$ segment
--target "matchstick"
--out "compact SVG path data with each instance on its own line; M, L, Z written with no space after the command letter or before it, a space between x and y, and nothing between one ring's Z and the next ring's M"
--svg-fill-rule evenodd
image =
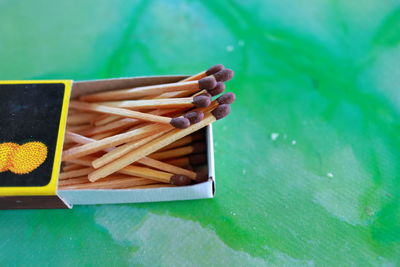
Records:
M178 158L165 161L165 163L170 164L175 166L184 167L195 165L199 165L204 164L207 162L207 159L205 154L194 154L184 157Z
M161 170L175 174L179 174L184 175L194 180L198 179L198 177L202 174L199 174L195 172L169 164L166 163L158 160L152 159L148 157L144 157L144 158L138 160L137 162L146 166Z
M188 135L228 115L230 111L230 106L225 104L219 106L204 118L200 123L194 124L189 127L185 129L177 129L170 132L161 136L154 140L126 154L122 157L109 164L102 167L89 174L89 179L96 180L107 176L115 172L148 155L158 150L163 147L168 145L183 137Z
M172 175L171 173L163 172L137 166L127 166L118 172L129 175L138 176L144 178L152 179L161 182L169 182L173 183L177 185L184 185L189 184L188 179L196 179L199 176L195 173L190 171L165 164L156 160L150 159L145 158L138 162L148 166L153 167L158 165L158 169L162 168L160 169L167 171L173 170ZM85 168L62 173L59 175L60 180L68 179L85 175L87 175L95 170L91 167ZM97 142L95 140L88 138L80 138L76 141L86 144ZM187 179L182 176L190 177ZM92 182L96 181L88 179Z
M218 82L216 87L220 87L219 88L220 91L221 87L223 88L221 92L220 93L224 90L224 83L232 78L234 74L232 70L228 69L221 69L212 74L216 80ZM192 93L191 91L181 91L177 92L171 92L162 94L156 97L157 99L160 98L168 98L185 97ZM194 79L191 77L186 78L190 80ZM213 89L207 89L210 93ZM185 80L181 81L182 82Z
M167 125L166 126L154 124L149 124L145 126L128 132L120 134L115 135L93 142L77 147L74 147L63 152L62 159L63 161L82 157L104 149L120 145L124 143L134 141L156 133L165 130L172 129L172 127Z
M139 147L149 142L163 134L167 132L170 129L166 129L168 130L161 131L156 134L143 139L139 141L135 141L127 143L116 148L110 151L99 158L92 162L93 167L99 168L105 165ZM204 115L202 112L190 112L184 115L187 115L191 124L197 123L203 119Z
M93 171L94 169L90 167L86 168L83 168L60 173L59 178L59 180L69 179L71 178L78 177L82 176L87 175Z
M179 186L187 185L191 183L191 179L186 175L176 174L156 170L145 167L135 166L131 165L123 168L118 171L118 173L149 179L160 182L165 183L170 183ZM93 179L89 174L89 181L94 182L100 179Z
M83 168L82 167L81 165L75 164L68 164L70 165L64 166L62 167L62 171L65 172L74 170L79 169Z
M199 95L194 97L178 98L159 99L141 100L129 100L109 102L100 102L99 104L112 107L125 108L132 110L150 109L159 108L157 109L183 108L202 107L206 107L210 104L211 100L210 96L204 95Z
M98 118L93 120L92 123L93 124L96 126L100 126L107 125L107 124L120 119L122 118L119 116L112 115L108 114L103 114L98 117Z
M67 122L68 125L72 125L77 126L75 125L89 124L95 118L99 116L96 114L87 113L85 114L80 114L68 115Z
M70 107L80 110L91 111L103 113L111 114L124 117L132 118L136 119L164 124L168 124L173 126L176 128L184 128L189 127L190 123L187 119L182 117L174 118L170 118L136 111L113 107L105 106L103 105L93 104L77 101L70 101Z
M122 120L119 116L120 119L112 121L104 125L97 126L93 128L88 129L84 131L83 130L81 134L89 136L113 130L124 129L143 123L144 122L136 119L126 118L122 118ZM160 110L156 110L148 112L151 114L158 115L163 115L170 114L176 111L175 109L164 109Z
M196 154L204 152L206 150L206 146L204 142L197 142L190 145L185 146L164 151L160 152L157 152L149 155L150 158L158 160L163 160L176 158L189 155L190 154Z
M92 162L92 166L95 168L99 168L119 158L133 150L153 140L166 133L169 130L164 130L142 139L138 141L132 141L118 147L98 158Z
M190 144L190 143L204 139L205 133L202 131L200 131L184 137L169 145L160 149L158 152L164 151Z
M93 183L71 184L71 181L68 185L68 183L61 184L61 185L58 190L67 190L82 189L80 190L89 189L114 189L131 187L156 184L159 182L147 179L141 178L136 178L130 177L128 178L122 178L100 181Z
M190 81L199 80L208 76L214 74L223 69L224 69L224 66L221 64L216 64L204 71L197 74L184 79L181 81L180 82Z
M208 76L199 80L183 82L171 83L148 86L132 88L98 93L82 96L80 98L81 101L92 102L97 102L115 100L137 99L139 97L143 97L153 95L159 95L167 92L182 91L195 92L201 90L212 90L217 84L216 77L212 76Z

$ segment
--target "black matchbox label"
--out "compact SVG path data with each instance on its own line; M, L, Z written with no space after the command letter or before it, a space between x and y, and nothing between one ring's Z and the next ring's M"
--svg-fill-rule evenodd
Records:
M10 81L0 82L0 195L24 194L20 191L7 191L5 187L47 187L42 194L49 194L55 192L56 181L60 162L62 146L71 81ZM39 193L30 191L27 195Z

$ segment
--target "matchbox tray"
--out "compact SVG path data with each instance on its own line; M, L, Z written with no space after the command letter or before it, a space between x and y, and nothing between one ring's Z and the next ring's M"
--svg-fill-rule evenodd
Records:
M149 77L135 77L84 81L56 80L34 81L0 81L0 97L3 101L0 105L0 144L6 144L10 147L17 146L23 147L25 152L18 155L19 163L14 166L8 166L0 148L0 209L37 209L70 208L74 205L123 203L170 201L207 198L212 198L215 193L215 182L214 159L212 127L207 125L205 133L206 137L208 181L201 183L187 186L139 189L92 189L58 190L58 178L60 170L62 149L63 145L69 101L83 94L165 83L176 82L188 76L153 76ZM30 166L41 158L43 150L47 152L47 157L42 165L33 171L28 172Z

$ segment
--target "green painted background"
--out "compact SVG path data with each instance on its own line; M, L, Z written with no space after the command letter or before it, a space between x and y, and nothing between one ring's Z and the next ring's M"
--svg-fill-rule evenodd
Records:
M16 266L75 266L79 264L86 266L262 266L267 265L290 266L312 265L319 266L400 266L400 64L400 2L393 0L355 0L163 1L86 0L82 1L9 1L0 1L0 79L70 78L75 80L126 76L195 73L215 63L222 63L236 71L236 76L227 87L239 96L231 116L215 124L217 179L217 194L216 199L166 203L84 206L65 211L0 211L0 265Z

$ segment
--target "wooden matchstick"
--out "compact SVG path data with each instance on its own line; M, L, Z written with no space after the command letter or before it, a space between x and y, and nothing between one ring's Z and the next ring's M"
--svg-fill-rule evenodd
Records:
M198 176L199 175L195 172L182 168L157 160L152 159L148 157L144 157L144 158L138 160L137 162L144 165L157 169L171 173L185 175L191 179L195 180Z
M190 145L185 146L172 149L160 152L157 152L149 155L149 157L153 159L160 160L171 159L186 156L192 154L196 154L204 152L206 150L206 146L204 142L197 142Z
M88 143L84 145L78 147L74 147L63 152L62 157L63 161L82 157L104 149L120 145L121 144L132 141L137 140L164 130L172 129L172 126L166 126L154 124L150 124L143 127L127 132L121 134L115 135L93 142Z
M205 71L199 73L184 79L178 82L183 82L199 80L206 77L217 73L224 69L224 65L218 64L211 67ZM155 97L153 98L155 99L166 98L170 98L185 97L191 94L193 92L188 91L179 91L177 92L170 92L164 93ZM207 91L205 90L201 90L205 92Z
M208 76L197 81L197 80L192 81L172 83L156 85L119 90L97 93L84 96L80 96L80 100L90 102L97 102L115 100L137 99L138 97L142 97L152 95L159 95L166 92L183 91L195 92L201 90L211 90L216 86L217 82L216 78L213 76Z
M144 178L152 179L161 182L168 182L173 183L177 185L185 185L189 183L188 179L194 179L197 177L196 173L191 172L187 170L165 164L156 160L150 159L141 159L144 161L139 161L139 163L152 167L157 166L158 162L158 169L162 169L167 171L172 170L174 171L171 173L158 171L147 168L136 166L128 166L120 170L119 172L124 174L136 176ZM60 175L60 180L68 179L85 175L87 175L95 170L91 167L85 168L62 173ZM96 142L95 140L88 138L80 139L78 141L84 144L87 144ZM96 181L95 180L88 179L92 182ZM182 173L175 173L179 171Z
M83 135L87 135L89 136L113 130L124 129L143 123L142 121L135 119L127 118L123 118L121 119L115 120L104 125L97 126L93 128L83 131L82 132ZM160 110L156 110L148 112L151 114L158 115L164 115L173 113L177 110L175 109L164 109Z
M79 169L83 168L82 167L81 165L75 164L72 164L62 167L62 171L65 172L74 170Z
M76 101L70 101L70 107L75 109L92 111L110 114L136 119L164 124L168 124L173 126L176 128L184 128L189 127L190 123L187 119L179 117L175 118L164 117L162 116L130 110L125 109L121 108L111 107L107 106Z
M204 164L207 162L207 159L205 154L194 154L184 157L178 158L165 161L165 163L170 164L175 166L184 167L195 165L199 165Z
M87 113L85 114L79 114L69 115L67 119L67 124L70 125L75 125L90 124L92 120L99 116L96 114Z
M180 186L190 184L191 180L188 176L179 174L175 174L156 170L145 167L135 166L131 165L123 168L118 171L118 173L129 175L136 177L145 178L164 183L169 183ZM89 174L89 181L94 182L100 179L93 179Z
M230 110L230 105L221 105L214 110L209 114L200 122L189 127L185 129L175 129L168 133L163 135L152 141L126 154L122 157L109 164L102 167L89 174L89 178L92 180L96 180L107 176L115 172L148 155L158 150L163 147L168 145L176 141L181 138L190 134L210 124L215 121L224 117L229 114Z
M169 145L165 147L164 147L157 152L168 150L186 145L187 145L195 141L198 141L204 139L205 133L202 131L200 131L184 137Z
M202 107L206 107L211 103L211 98L205 95L199 95L194 97L178 98L159 99L141 100L129 100L109 102L100 102L99 104L112 107L125 108L132 110L150 109L159 108L157 109L183 108Z
M103 114L99 116L98 119L93 120L92 123L93 124L96 126L98 126L107 125L107 124L120 119L122 118L119 116L112 115L108 114Z
M129 178L122 178L109 180L99 181L95 183L70 184L70 185L66 184L62 184L59 188L59 190L67 190L82 189L80 190L89 189L114 189L131 187L156 184L159 182L147 179L141 178L135 178L131 177Z
M94 168L89 167L87 168L83 168L75 170L67 171L69 172L64 172L60 173L59 178L59 180L69 179L71 178L78 177L82 176L87 175L92 172L93 172Z
M214 74L223 69L224 69L224 66L221 64L216 64L204 71L189 77L182 80L181 82L190 81L199 80L208 76Z
M95 168L99 168L119 158L133 150L149 142L166 133L169 130L164 130L142 139L137 141L129 142L116 148L109 152L98 158L92 162L92 166Z

